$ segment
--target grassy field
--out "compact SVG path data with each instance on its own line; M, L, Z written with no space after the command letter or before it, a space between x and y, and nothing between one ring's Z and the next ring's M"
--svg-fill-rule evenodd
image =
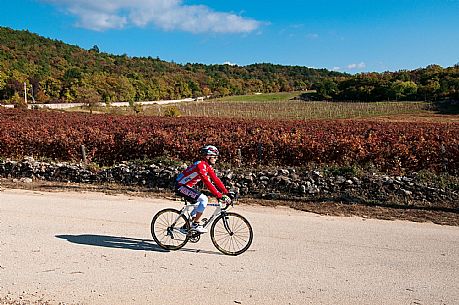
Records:
M303 92L282 92L278 93L274 93L256 94L236 96L231 96L215 99L215 101L226 102L266 102L287 101L298 96Z
M424 103L391 103L387 102L379 103L343 103L321 102L307 102L293 100L295 101L273 101L253 102L239 101L235 102L231 101L212 101L199 104L184 104L176 106L180 113L185 116L235 117L242 118L275 119L298 119L302 120L311 119L332 119L363 118L381 116L405 114L415 114L425 113L428 105ZM159 109L155 109L156 113L150 111L153 109L145 109L146 114L160 115Z
M164 105L156 105L129 107L110 107L96 109L96 112L101 112L124 115L130 115L135 114L153 116L189 116L235 118L280 119L296 119L300 120L319 119L388 119L405 121L410 120L419 121L437 121L448 120L447 116L437 115L431 108L431 104L424 102L391 102L351 103L322 101L318 102L304 101L292 99L300 94L298 91L291 93L283 93L248 95L227 97L197 102L188 102ZM459 121L458 116L452 116L449 120Z

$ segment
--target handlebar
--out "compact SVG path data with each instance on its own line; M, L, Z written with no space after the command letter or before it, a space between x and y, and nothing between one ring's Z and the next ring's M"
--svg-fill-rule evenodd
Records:
M231 206L235 206L233 205L237 202L238 198L237 194L234 194L234 193L230 195L231 201L231 203L225 205L225 207L222 207L222 210L226 210ZM220 199L219 202L221 203Z

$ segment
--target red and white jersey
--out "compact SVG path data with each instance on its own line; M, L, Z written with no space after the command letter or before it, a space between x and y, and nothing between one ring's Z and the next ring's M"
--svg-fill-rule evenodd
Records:
M176 181L178 185L185 185L189 187L192 187L202 180L209 191L216 197L220 199L223 194L227 194L228 192L224 185L215 173L213 169L206 160L200 160L202 161L197 161L191 165L185 170L177 177Z

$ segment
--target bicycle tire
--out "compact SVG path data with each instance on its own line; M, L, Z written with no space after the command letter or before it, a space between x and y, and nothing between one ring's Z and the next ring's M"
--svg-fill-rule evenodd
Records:
M227 255L235 256L244 253L251 245L253 238L253 231L251 226L247 219L241 215L232 212L228 212L219 216L218 216L212 224L210 232L212 242L219 251ZM225 217L231 233L225 227Z
M187 243L189 239L189 235L185 233L180 230L182 227L186 228L186 232L189 232L190 228L189 220L183 215L180 216L180 211L171 208L167 208L160 211L153 217L151 224L151 233L153 238L157 245L164 249L169 250L177 250L183 247ZM178 220L172 228L173 223L178 217Z

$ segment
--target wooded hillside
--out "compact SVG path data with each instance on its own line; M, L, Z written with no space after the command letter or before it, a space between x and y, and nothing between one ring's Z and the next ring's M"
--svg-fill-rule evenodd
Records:
M55 102L71 102L91 99L105 102L122 101L137 101L181 98L211 95L215 97L262 92L276 92L308 89L318 80L346 76L342 73L332 72L323 69L314 69L303 67L291 67L269 64L256 64L243 67L238 66L191 64L181 65L150 57L144 58L112 55L100 52L97 46L87 50L58 41L45 38L27 31L18 31L0 27L0 100L13 103L22 99L25 81L33 90L33 97L38 103Z
M446 68L436 65L409 71L404 71L377 73L366 73L354 75L319 69L296 66L285 66L263 63L244 66L189 64L182 65L151 57L143 58L109 54L101 52L97 46L87 50L55 40L45 38L27 31L18 31L0 26L0 103L22 103L24 94L24 83L27 84L29 98L39 103L62 102L104 102L125 101L129 102L164 99L177 99L189 97L208 96L216 97L247 94L258 92L281 92L314 89L318 92L303 97L307 99L319 100L354 101L421 100L427 101L446 100L459 100L459 64Z

